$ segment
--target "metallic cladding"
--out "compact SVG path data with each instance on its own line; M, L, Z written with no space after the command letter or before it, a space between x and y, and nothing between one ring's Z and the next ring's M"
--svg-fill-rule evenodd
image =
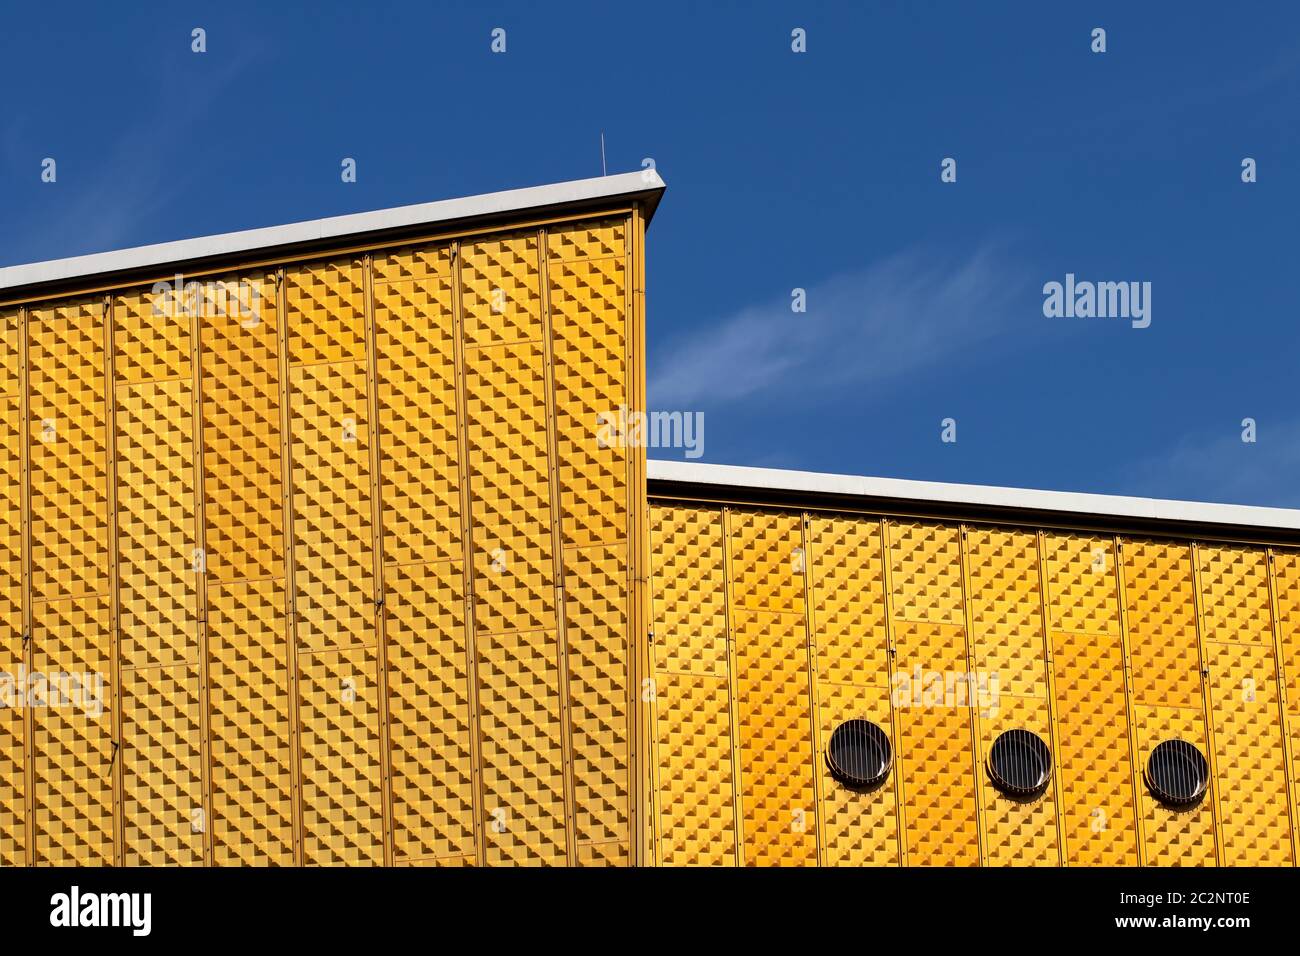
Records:
M640 859L636 735L643 733L633 627L643 625L644 451L597 442L597 415L643 404L640 276L645 209L635 203L487 232L330 254L201 277L241 293L159 305L159 287L143 284L0 310L0 411L5 415L0 491L0 671L103 675L99 709L34 704L14 685L0 715L0 862L8 864L628 864Z
M1284 547L1019 525L837 510L852 505L663 497L647 500L644 449L597 437L603 414L644 407L644 205L636 201L529 223L301 256L202 276L241 293L168 313L146 281L0 308L0 672L13 676L0 715L0 863L155 865L1293 865L1300 807L1300 553ZM856 716L878 723L893 744L891 772L877 789L850 792L830 774L823 753L836 726ZM1207 798L1189 811L1164 808L1142 782L1150 751L1174 736L1197 745L1212 768ZM985 761L998 734L1026 727L1048 743L1055 767L1045 793L1013 801L992 785ZM30 683L33 674L101 675L94 705L50 706L53 685Z
M652 591L651 678L654 683L654 859L661 864L984 865L1293 865L1294 853L1297 633L1300 628L1300 559L1292 550L1107 535L659 498L651 500ZM862 716L884 727L895 750L886 783L869 793L848 790L827 771L823 749L836 724ZM1173 811L1157 802L1142 781L1142 767L1155 745L1174 736L1195 743L1213 767L1207 798L1190 810ZM997 735L1014 727L1035 731L1051 748L1055 767L1046 791L1030 801L1011 800L993 786L984 763ZM955 672L997 677L995 691L952 696L928 676Z

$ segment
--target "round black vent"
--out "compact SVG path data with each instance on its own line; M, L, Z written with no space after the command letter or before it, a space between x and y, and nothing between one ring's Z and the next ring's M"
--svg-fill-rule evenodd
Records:
M880 785L888 775L892 759L892 747L886 734L879 726L868 720L855 718L843 722L833 731L826 750L826 760L831 773L846 786L856 790L868 790Z
M1194 806L1202 800L1208 787L1209 769L1207 761L1197 747L1183 740L1174 739L1161 742L1151 752L1144 771L1144 779L1152 794L1163 804L1171 808L1186 809Z
M993 743L989 751L986 764L988 772L995 786L1006 795L1015 799L1030 799L1044 792L1050 780L1052 765L1050 749L1040 737L1026 729L1014 729L1002 733Z

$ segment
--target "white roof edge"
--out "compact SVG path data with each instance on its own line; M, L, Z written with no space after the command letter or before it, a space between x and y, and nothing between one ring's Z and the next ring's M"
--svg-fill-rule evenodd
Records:
M795 492L880 499L903 499L950 504L998 507L1105 517L1292 530L1300 530L1300 510L1278 508L962 484L845 475L652 459L647 462L648 480L734 487L766 491Z
M647 170L484 194L163 243L87 255L0 268L0 290L234 254L386 230L452 222L662 190L666 186L656 170Z

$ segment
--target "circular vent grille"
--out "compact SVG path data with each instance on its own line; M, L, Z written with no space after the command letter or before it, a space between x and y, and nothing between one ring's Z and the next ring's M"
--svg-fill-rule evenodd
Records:
M846 786L855 789L870 789L880 785L888 775L892 758L892 748L885 732L877 725L868 720L855 718L840 724L832 734L826 752L826 760L831 773Z
M1047 788L1052 768L1051 752L1045 742L1034 733L1023 729L1013 729L1003 733L994 742L989 752L986 766L994 785L1006 795L1019 799L1028 799L1040 794Z
M1194 745L1183 740L1175 739L1162 742L1153 749L1148 759L1144 773L1144 779L1149 789L1161 803L1173 808L1189 808L1197 804L1204 796L1208 787L1209 769L1206 759Z

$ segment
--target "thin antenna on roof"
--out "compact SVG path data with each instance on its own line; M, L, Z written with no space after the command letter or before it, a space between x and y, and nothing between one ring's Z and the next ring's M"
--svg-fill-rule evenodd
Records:
M606 176L607 174L605 152L605 142L603 130L600 132L602 168L602 176Z

